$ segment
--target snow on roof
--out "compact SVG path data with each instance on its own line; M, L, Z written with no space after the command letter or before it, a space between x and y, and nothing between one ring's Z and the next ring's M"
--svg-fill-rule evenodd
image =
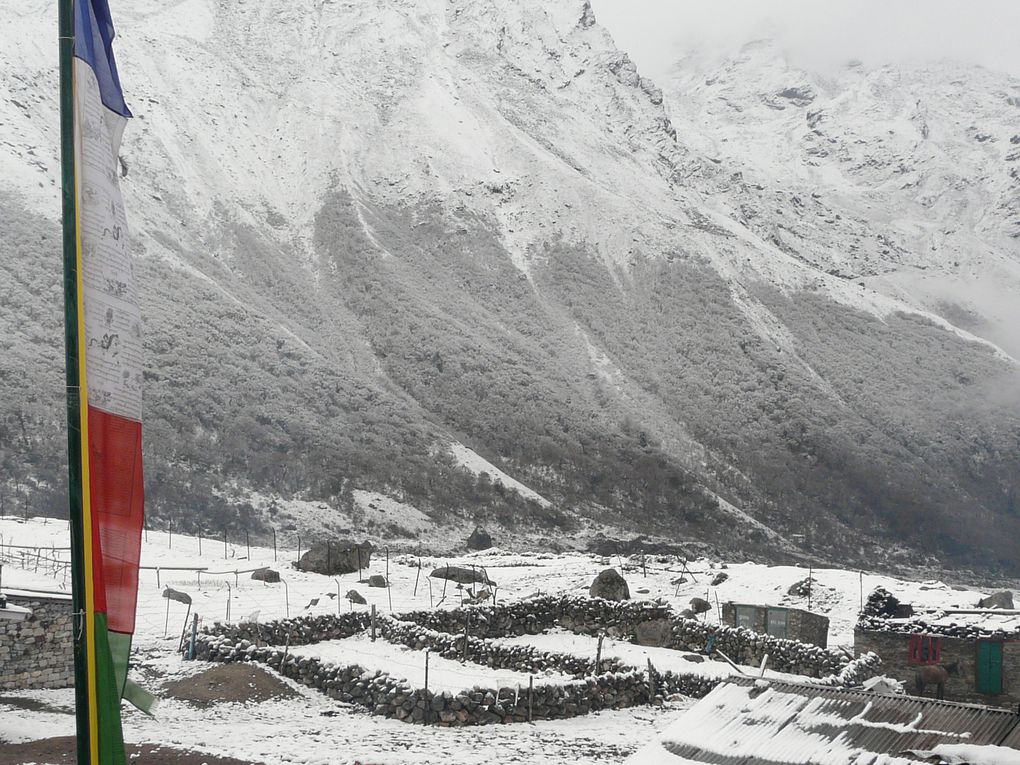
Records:
M72 601L72 596L70 592L62 591L21 588L9 588L5 587L1 593L9 598L20 599L47 600L61 600Z
M629 765L663 765L685 763L710 763L714 765L777 765L790 762L823 764L890 765L918 762L906 753L910 750L950 754L966 744L971 763L1020 765L1020 759L1003 761L1001 744L1020 723L1020 717L1003 710L901 696L892 696L802 684L738 679L720 685L665 729L658 740L645 747L627 761Z

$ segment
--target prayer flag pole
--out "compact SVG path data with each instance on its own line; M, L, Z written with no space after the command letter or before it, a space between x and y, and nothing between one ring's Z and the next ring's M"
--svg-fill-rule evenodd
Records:
M78 765L93 765L90 728L91 708L88 686L85 591L82 444L81 420L82 416L79 365L79 305L80 301L77 232L77 199L75 165L73 62L74 52L74 0L58 0L59 66L60 92L60 139L62 198L62 237L63 261L66 409L68 428L68 484L71 555L73 655L74 661L77 759Z

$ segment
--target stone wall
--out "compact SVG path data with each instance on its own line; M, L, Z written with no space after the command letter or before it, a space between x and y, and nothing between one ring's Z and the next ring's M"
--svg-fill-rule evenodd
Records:
M701 653L710 643L736 663L758 666L767 654L770 669L818 678L838 674L851 660L842 653L802 642L777 638L747 629L707 623L679 616L667 605L653 601L608 601L603 599L562 596L545 596L504 605L468 606L455 609L411 612L398 615L400 621L450 635L463 635L466 629L472 638L498 638L541 633L556 626L581 634L605 634L621 640L634 640L639 634L656 633L658 637L652 644ZM347 637L368 628L369 618L365 611L333 616L304 617L264 624L218 625L208 630L206 634L246 640L262 645L283 645L287 639L294 645Z
M758 665L767 653L771 669L816 677L831 685L854 685L875 673L878 658L868 655L853 663L845 655L796 641L784 640L749 630L685 619L661 602L638 601L618 602L592 598L547 596L514 603L376 616L379 638L481 665L539 675L551 670L576 678L573 682L536 685L531 696L532 719L553 719L654 701L654 696L681 694L697 698L705 695L720 681L697 674L628 667L616 658L606 658L597 668L593 658L543 651L527 645L504 645L499 638L542 633L556 627L588 635L605 634L620 639L701 653L709 644L735 662ZM195 658L216 661L259 661L341 700L365 706L376 714L406 721L461 725L527 720L527 699L521 701L519 689L471 689L452 694L408 688L405 681L382 672L367 672L359 666L337 667L306 657L290 657L286 647L348 637L369 629L370 615L363 611L339 615L308 616L259 624L213 625L200 635Z
M72 626L72 608L70 599L56 597L8 595L7 600L12 605L31 608L33 615L22 622L0 620L0 690L59 688L74 686Z
M1006 707L1015 709L1020 702L1020 641L1002 640L1002 693L997 695L985 695L977 692L977 673L978 639L951 637L943 635L938 637L940 644L940 664L958 662L959 674L949 676L945 689L946 700ZM910 634L893 632L886 629L875 631L856 629L855 634L855 653L874 652L883 659L883 673L903 682L908 693L915 693L915 672L918 665L908 663ZM933 696L936 688L928 687L924 692L926 696Z
M260 645L282 646L287 645L306 645L331 640L342 639L362 632L370 626L370 614L361 611L334 615L330 614L313 616L304 616L261 623L253 622L243 622L232 624L216 623L202 630L204 636L224 637L231 641L245 640Z
M453 693L414 689L405 681L381 671L369 671L357 665L341 666L324 663L316 658L290 656L287 648L258 646L250 641L205 634L199 641L196 654L197 659L216 661L248 661L264 663L284 675L321 691L332 698L368 708L373 714L409 722L457 726L568 718L604 709L618 709L652 702L648 673L639 670L609 671L564 683L540 683L531 688L472 688ZM479 645L488 641L477 637L468 644L498 665L534 673L546 668L581 675L585 661L569 655L542 652L527 646L504 647ZM442 649L443 641L449 641L447 649L456 651L462 636L447 635L389 618L380 621L379 630L392 638L424 646L434 640ZM657 693L706 694L718 681L664 673L655 675ZM606 664L621 666L614 660Z
M464 634L443 633L386 616L380 623L380 635L391 642L401 644L420 650L428 649L446 658L457 659L463 658L474 663L491 667L539 674L547 670L552 670L578 678L609 672L622 673L633 670L615 658L601 659L601 666L596 668L594 659L559 653L544 651L528 645L508 645L497 643L490 639L467 636L466 647Z
M739 664L758 666L767 654L769 668L778 671L819 678L840 672L849 661L848 657L839 652L796 641L782 639L759 633L749 629L710 624L691 619L675 618L673 622L673 639L670 647L693 651L702 651L713 637L713 649L725 653L728 658Z

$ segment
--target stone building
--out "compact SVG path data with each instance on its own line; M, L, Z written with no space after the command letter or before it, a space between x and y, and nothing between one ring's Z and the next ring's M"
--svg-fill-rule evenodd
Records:
M1020 611L961 609L933 612L915 612L913 616L902 618L864 614L855 629L855 654L873 651L883 659L882 672L903 682L908 693L915 693L915 673L924 665L956 665L959 674L949 674L944 691L945 700L975 703L1016 709L1020 701ZM934 695L936 689L928 687L924 695Z
M743 627L761 633L784 639L794 640L819 646L823 648L827 647L829 624L829 618L802 609L774 606L739 604L729 602L722 605L722 622L730 626Z
M48 593L23 590L4 590L8 605L30 609L32 614L23 620L0 620L0 690L59 688L72 686L74 682L72 631L72 608L70 595L63 593Z

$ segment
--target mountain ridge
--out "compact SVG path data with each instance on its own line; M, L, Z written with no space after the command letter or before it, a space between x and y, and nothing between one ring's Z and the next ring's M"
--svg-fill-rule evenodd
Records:
M349 515L358 491L378 491L428 511L438 528L480 521L562 545L568 528L582 545L591 533L656 535L737 552L795 553L792 534L807 534L812 554L867 560L895 552L919 560L934 554L1008 569L1019 553L1000 528L1017 528L1016 364L915 296L830 272L867 224L825 229L837 206L800 214L810 196L789 173L773 177L766 218L764 172L743 153L705 154L703 126L719 99L680 77L684 97L705 102L687 113L682 99L642 76L582 2L534 2L318 3L308 12L256 3L189 0L178 5L142 2L119 16L118 54L137 117L125 137L125 198L140 266L147 328L146 443L150 505L156 517L194 523L278 523L248 492L318 501ZM0 151L0 204L4 254L5 299L5 352L20 360L0 381L5 405L0 433L8 496L60 509L60 389L43 382L59 373L55 280L44 269L56 239L55 79L45 51L29 43L24 56L0 51L0 89L13 105L2 117L13 138ZM461 467L448 447L459 442L554 503L550 508ZM34 41L46 24L42 2L0 11L0 21ZM790 228L819 258L811 264L792 246ZM761 524L734 524L731 505ZM19 424L32 421L40 430L34 442Z

